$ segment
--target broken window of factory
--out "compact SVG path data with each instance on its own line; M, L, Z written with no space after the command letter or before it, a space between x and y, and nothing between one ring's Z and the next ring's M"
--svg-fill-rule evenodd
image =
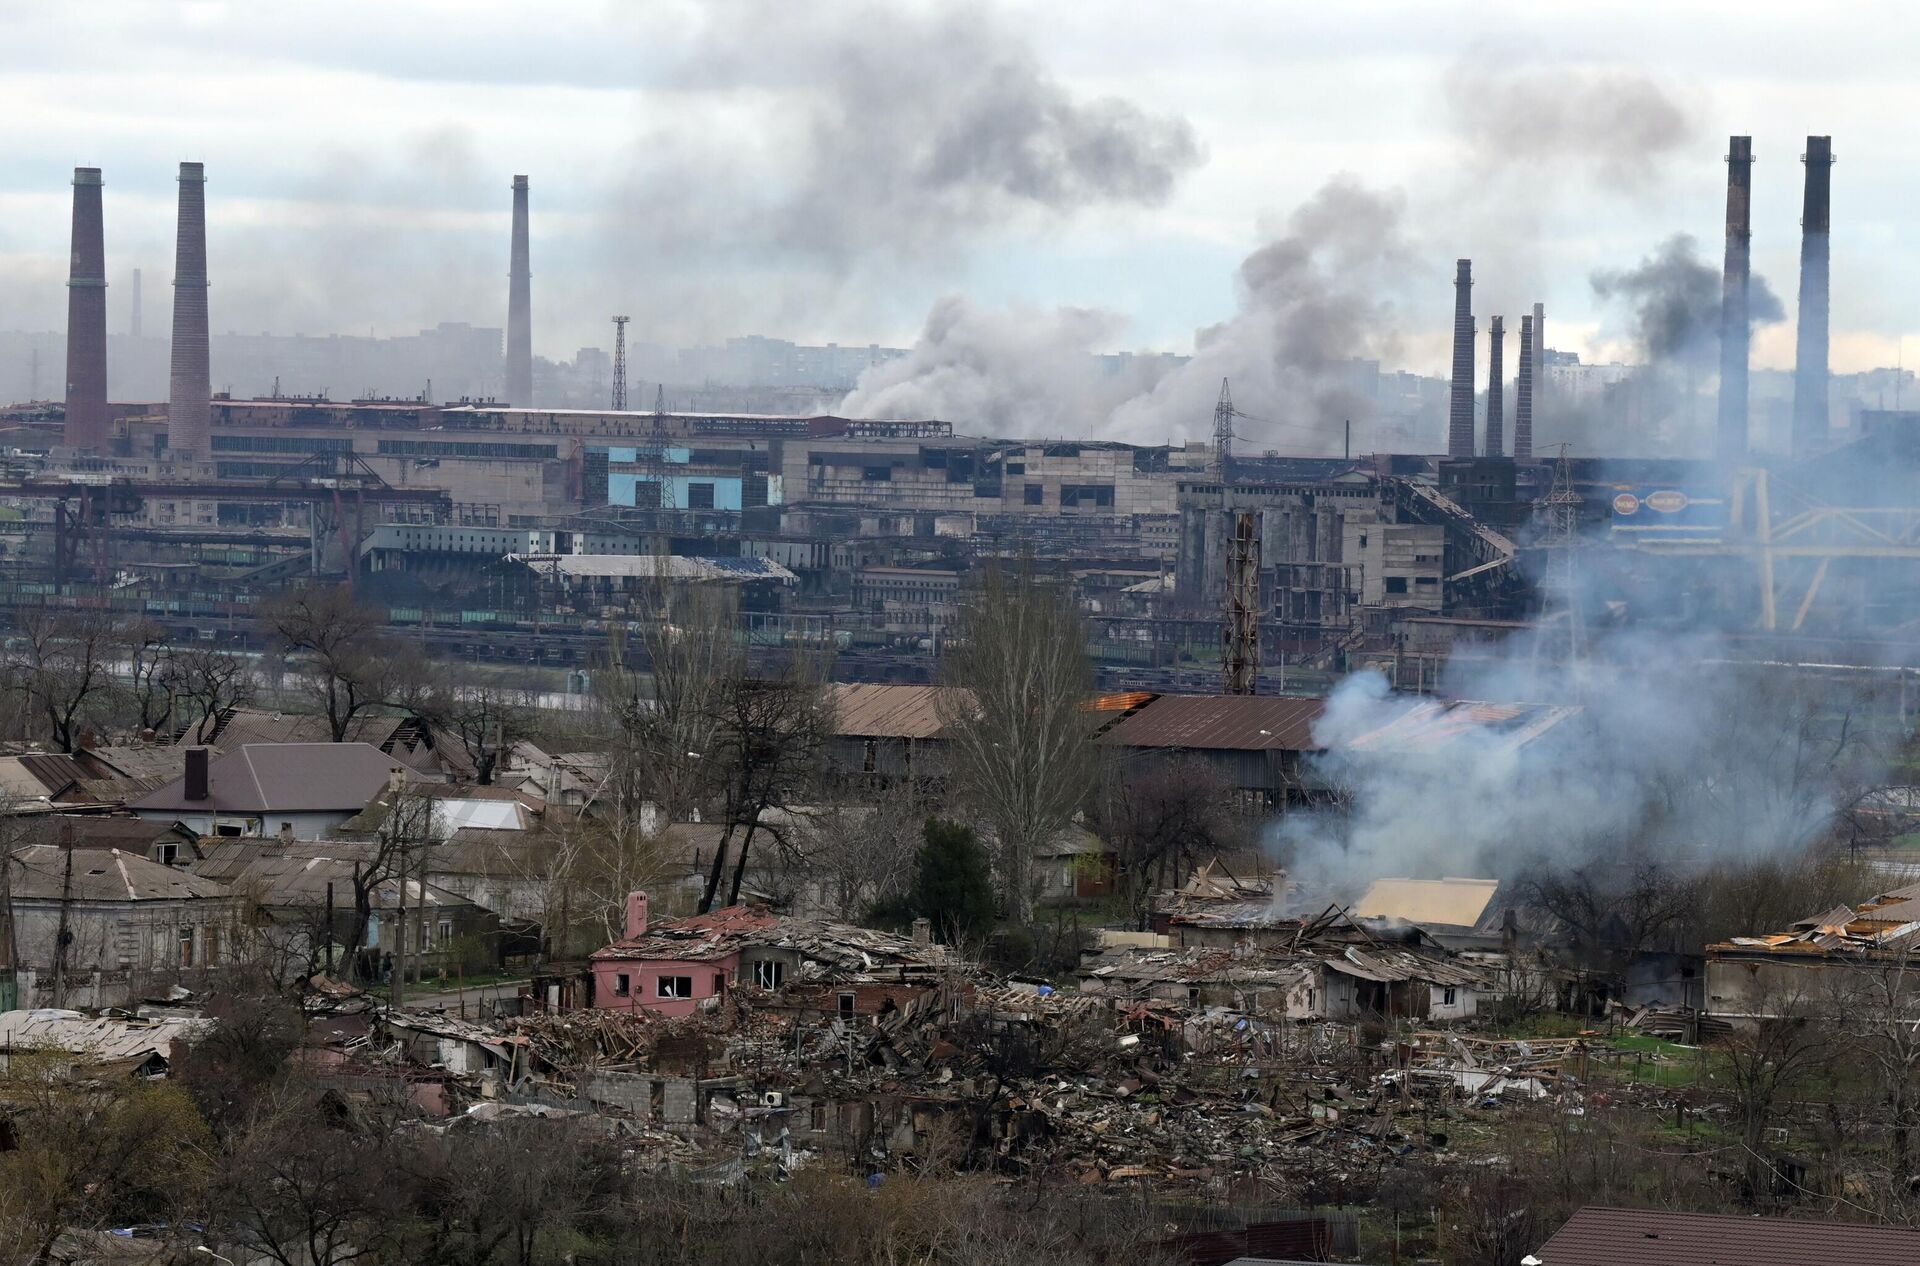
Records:
M1024 505L1037 506L1044 504L1044 486L1037 484L1029 484L1024 487Z
M664 999L688 999L693 997L692 988L692 980L690 976L659 976L657 980L657 997Z
M628 973L617 973L614 978L613 993L615 997L629 997L631 992L631 979Z
M753 982L757 987L770 990L780 988L784 981L785 964L777 960L758 960L753 963Z
M715 508L715 485L710 482L689 482L687 486L687 509L708 510Z
M1385 577L1385 592L1392 594L1405 594L1408 590L1406 577Z

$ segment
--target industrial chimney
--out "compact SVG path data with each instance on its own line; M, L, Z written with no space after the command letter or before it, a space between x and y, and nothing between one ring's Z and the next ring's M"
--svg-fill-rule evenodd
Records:
M142 270L137 268L132 270L131 299L131 310L129 332L134 339L142 338L143 304Z
M1830 136L1808 136L1804 158L1805 171L1794 406L1792 429L1792 454L1798 458L1821 450L1828 436L1830 191L1832 156Z
M1503 366L1504 329L1502 316L1496 315L1490 318L1490 374L1487 398L1484 455L1490 457L1504 457L1504 421Z
M1474 324L1471 308L1471 260L1461 258L1457 263L1448 441L1448 456L1452 458L1471 458L1474 454L1474 373L1472 361Z
M1537 352L1533 316L1523 314L1521 318L1519 363L1517 371L1513 445L1515 460L1530 460L1532 456L1532 441L1534 368Z
M505 394L509 407L527 407L532 404L532 371L528 205L528 176L515 175L513 181L509 308L506 338Z
M85 167L74 170L65 403L64 445L80 451L101 451L107 446L110 432L107 387L106 296L101 171Z
M1748 381L1750 346L1749 306L1751 223L1751 137L1734 135L1729 141L1721 336L1721 349L1716 452L1721 464L1735 463L1746 456L1749 425L1749 398Z
M168 446L175 456L207 456L211 422L204 173L202 163L182 162L179 166L179 183L168 421Z

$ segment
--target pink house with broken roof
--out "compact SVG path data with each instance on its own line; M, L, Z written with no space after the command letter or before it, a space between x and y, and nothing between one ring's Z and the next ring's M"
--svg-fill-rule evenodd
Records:
M671 1016L690 1014L709 998L724 997L731 981L738 978L742 955L752 934L774 928L776 918L739 906L650 927L646 893L629 893L623 937L591 955L592 1005L598 1009L645 1011Z

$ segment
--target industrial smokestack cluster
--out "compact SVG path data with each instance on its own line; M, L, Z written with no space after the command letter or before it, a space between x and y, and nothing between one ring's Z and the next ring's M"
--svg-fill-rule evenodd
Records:
M1448 458L1469 459L1475 456L1474 361L1475 325L1471 307L1471 260L1457 260L1455 307L1448 426ZM1538 359L1541 348L1539 332L1544 325L1543 305L1535 303L1532 316L1522 316L1520 360L1518 367L1513 435L1515 459L1532 458L1532 410ZM1489 381L1483 455L1490 457L1505 457L1504 317L1496 315L1490 321Z
M509 307L506 338L505 396L508 406L527 407L532 404L532 373L528 196L528 176L515 174L513 182Z
M1828 437L1830 201L1832 155L1831 136L1808 136L1803 160L1805 168L1794 402L1791 439L1793 456L1809 456L1824 447Z
M108 445L110 434L107 386L106 290L101 171L96 168L75 168L73 186L64 436L65 446L82 451L100 451Z
M1453 459L1474 457L1474 343L1475 329L1471 306L1471 260L1457 260L1448 436L1448 455Z
M181 162L179 168L170 387L168 411L168 447L176 457L207 456L210 446L211 409L204 169L200 162Z
M1734 135L1729 141L1721 336L1720 387L1717 424L1717 454L1723 464L1744 458L1748 447L1750 330L1749 313L1751 232L1751 137Z

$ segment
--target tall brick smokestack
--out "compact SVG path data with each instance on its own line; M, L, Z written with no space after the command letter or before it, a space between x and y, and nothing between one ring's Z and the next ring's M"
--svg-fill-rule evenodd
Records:
M204 172L202 163L182 162L179 166L179 183L168 421L168 447L177 455L207 456L210 446L210 384Z
M1832 162L1831 137L1808 136L1805 156L1805 178L1792 443L1792 454L1800 457L1820 450L1828 439L1830 190Z
M107 389L106 292L101 170L82 167L74 170L65 403L64 445L78 450L101 451L108 445L110 430Z
M132 271L131 282L131 307L129 333L134 338L141 338L143 331L143 278L141 269L135 267Z
M1471 260L1459 259L1457 264L1448 437L1448 456L1454 458L1471 458L1474 454L1474 370L1473 363L1474 325L1471 307Z
M1750 327L1749 309L1751 228L1751 137L1734 135L1729 141L1724 264L1720 344L1721 349L1716 454L1724 465L1744 459L1748 448Z
M532 372L528 200L528 176L515 175L512 184L513 200L510 265L510 286L506 346L505 395L509 406L526 407L532 405Z
M1514 421L1513 454L1516 460L1531 460L1532 454L1534 368L1537 352L1533 316L1524 314L1521 318L1519 362L1516 381L1516 397Z
M1484 447L1484 454L1489 457L1504 457L1504 403L1503 380L1504 329L1502 316L1496 315L1490 318L1490 367Z

